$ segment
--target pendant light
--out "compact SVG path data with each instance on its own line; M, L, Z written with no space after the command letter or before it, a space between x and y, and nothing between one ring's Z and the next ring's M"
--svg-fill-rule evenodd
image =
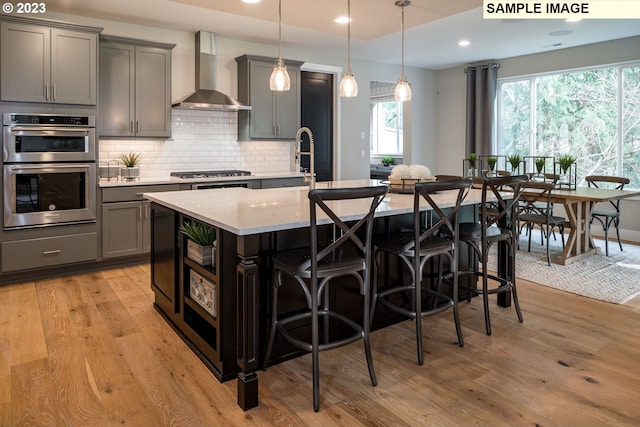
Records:
M286 91L290 90L290 78L283 61L281 53L281 47L282 43L281 30L282 15L281 0L278 0L278 7L279 18L278 27L278 44L279 48L278 53L278 58L270 78L270 89L273 91Z
M405 77L404 70L404 10L405 6L409 6L412 2L409 0L399 0L395 2L395 6L401 7L402 13L401 29L402 37L402 65L401 74L398 80L396 88L394 92L395 99L398 101L411 101L411 89L409 84Z
M347 43L348 63L346 71L341 80L339 92L341 97L353 97L357 96L358 88L357 83L350 67L350 25L351 21L350 6L350 0L348 0L348 36Z

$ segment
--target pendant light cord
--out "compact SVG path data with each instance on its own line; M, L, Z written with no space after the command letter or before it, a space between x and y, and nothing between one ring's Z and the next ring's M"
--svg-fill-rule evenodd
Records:
M403 79L405 75L404 64L404 48L405 40L404 25L404 21L405 5L403 2L401 9L401 40L402 50L401 54L402 68L401 72Z
M348 64L347 68L350 72L350 47L350 27L351 23L350 12L350 0L348 0L348 47L347 45L348 51Z
M282 44L281 31L282 11L281 6L282 0L279 0L279 7L278 12L279 16L278 27L278 34L279 46L278 57L280 60L282 56L281 53L281 46Z

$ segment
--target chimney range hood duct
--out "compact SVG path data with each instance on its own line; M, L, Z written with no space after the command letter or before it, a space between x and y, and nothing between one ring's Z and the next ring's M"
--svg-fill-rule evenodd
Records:
M195 34L196 57L195 58L195 92L185 97L172 105L175 108L188 109L199 109L223 111L251 110L250 106L242 103L235 99L225 94L215 90L216 56L216 47L215 34L210 32L200 31Z

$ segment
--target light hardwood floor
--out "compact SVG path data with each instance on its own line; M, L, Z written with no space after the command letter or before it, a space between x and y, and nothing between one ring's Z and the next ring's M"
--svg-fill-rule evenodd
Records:
M466 346L459 349L450 312L423 320L426 346L425 365L417 366L412 325L407 321L373 333L372 342L378 387L370 386L361 342L321 354L321 412L312 411L309 357L303 357L260 371L260 406L244 413L236 404L236 382L219 383L152 307L153 296L149 286L149 265L142 265L0 287L0 426L80 426L217 426L254 425L335 426L379 425L384 426L573 426L640 425L640 296L625 305L607 304L522 281L518 283L525 322L520 325L512 308L505 309L492 305L493 336L485 336L480 300L461 304L461 317Z

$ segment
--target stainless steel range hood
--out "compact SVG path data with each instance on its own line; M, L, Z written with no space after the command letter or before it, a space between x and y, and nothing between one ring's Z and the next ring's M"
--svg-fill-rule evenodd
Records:
M225 111L250 110L250 106L242 103L235 99L215 89L216 79L216 47L215 34L210 32L200 31L195 34L196 57L195 58L195 92L185 97L172 105L175 108L188 109L199 109Z

